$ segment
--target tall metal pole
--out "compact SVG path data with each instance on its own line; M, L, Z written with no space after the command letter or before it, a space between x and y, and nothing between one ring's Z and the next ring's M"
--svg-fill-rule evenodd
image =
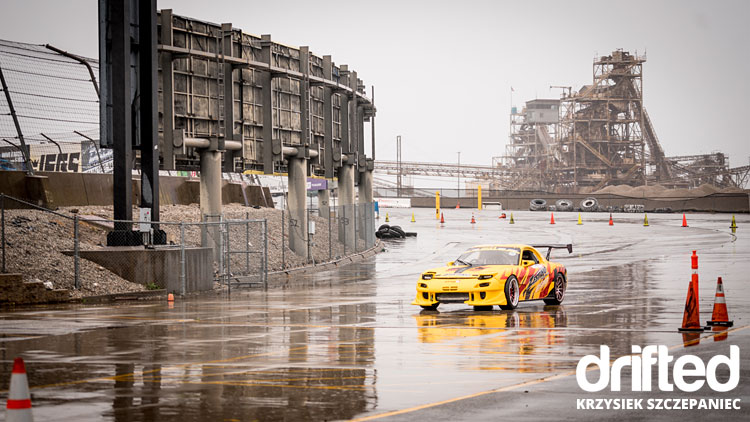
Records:
M458 160L457 177L457 198L460 197L460 157L461 151L457 152L458 156Z
M0 82L7 101L9 110L15 126L21 146L21 150L26 166L26 170L28 174L33 176L34 174L29 155L25 141L13 104L6 81L3 74L2 68L0 65Z
M397 149L396 153L397 157L397 197L401 196L402 180L402 176L401 153L401 137L402 136L398 135L396 140L397 145Z

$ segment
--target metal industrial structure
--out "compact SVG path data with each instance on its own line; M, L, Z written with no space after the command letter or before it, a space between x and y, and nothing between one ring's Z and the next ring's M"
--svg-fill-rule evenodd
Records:
M100 0L101 144L114 150L115 220L122 221L108 237L109 245L140 244L140 234L132 232L131 177L133 162L140 163L142 178L141 219L150 215L151 221L158 221L158 170L201 170L201 212L207 218L221 214L221 172L287 173L289 178L290 246L296 253L307 257L308 237L306 199L308 175L338 180L339 205L353 205L355 201L355 183L359 185L359 203L372 203L372 180L373 158L365 155L365 121L371 122L373 152L375 105L365 94L365 85L347 65L336 65L329 56L317 56L307 47L294 48L272 41L270 35L254 36L234 27L229 23L215 24L175 15L169 10L156 11L156 0ZM320 202L327 206L330 192L326 189L319 191ZM164 243L156 226L154 243ZM346 243L355 243L354 235L346 234Z

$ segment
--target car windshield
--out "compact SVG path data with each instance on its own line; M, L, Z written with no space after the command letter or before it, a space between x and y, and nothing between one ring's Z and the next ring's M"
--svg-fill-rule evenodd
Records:
M519 249L511 248L500 248L496 249L478 249L467 251L455 260L455 264L462 265L518 265L520 252Z

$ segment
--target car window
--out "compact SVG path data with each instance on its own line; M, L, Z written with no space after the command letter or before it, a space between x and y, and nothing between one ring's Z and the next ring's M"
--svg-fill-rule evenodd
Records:
M539 260L536 255L536 254L533 253L533 251L526 249L528 250L524 250L522 259L525 260L533 261L535 264L539 264Z
M480 249L467 251L456 260L455 264L460 265L518 265L520 252L518 249L509 248L505 249Z

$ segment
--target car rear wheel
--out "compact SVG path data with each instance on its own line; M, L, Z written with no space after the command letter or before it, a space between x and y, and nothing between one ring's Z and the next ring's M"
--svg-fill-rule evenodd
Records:
M515 276L511 275L506 281L505 285L505 289L506 305L500 305L500 308L504 310L513 310L518 306L520 294L518 282Z
M555 279L555 284L553 289L549 297L544 299L545 304L550 305L560 305L564 299L565 296L566 284L564 276L562 274L558 273Z
M436 303L432 305L420 305L423 310L427 310L432 311L437 310L439 303Z

